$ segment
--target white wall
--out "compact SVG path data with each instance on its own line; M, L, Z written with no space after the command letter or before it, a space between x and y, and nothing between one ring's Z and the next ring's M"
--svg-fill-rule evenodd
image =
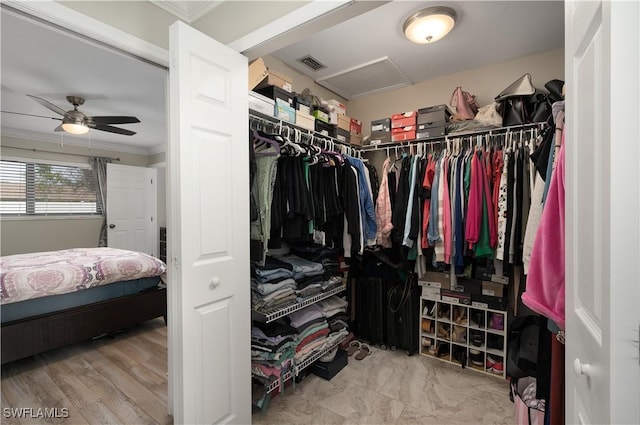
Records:
M394 114L440 104L449 104L451 94L457 86L462 86L464 90L476 95L481 106L491 103L496 95L514 81L527 72L531 73L535 86L544 90L544 84L551 79L564 79L564 48L550 51L490 65L441 77L416 84L411 86L361 98L353 99L348 103L348 114L363 121L363 135L370 134L370 121L378 119L388 117Z

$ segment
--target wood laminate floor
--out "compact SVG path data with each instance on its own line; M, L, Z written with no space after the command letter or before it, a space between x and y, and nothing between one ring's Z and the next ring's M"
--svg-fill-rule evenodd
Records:
M284 394L274 398L266 411L251 416L253 424L300 425L305 424L378 424L382 425L437 424L512 424L515 420L514 404L509 400L509 386L505 381L419 355L409 357L401 351L387 351L373 348L373 353L360 362L350 357L348 366L330 381L311 375L294 387L287 388ZM0 419L1 424L35 424L52 423L69 425L82 424L173 424L172 418L167 415L167 330L162 319L155 319L114 337L74 345L2 366L1 397L2 412ZM38 408L68 408L68 418L18 418L6 417L7 408L32 408L35 414Z

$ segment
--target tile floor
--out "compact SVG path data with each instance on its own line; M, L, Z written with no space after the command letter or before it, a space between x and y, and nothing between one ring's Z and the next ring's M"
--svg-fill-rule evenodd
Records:
M421 424L513 424L515 420L514 404L509 400L509 384L503 380L420 355L407 356L404 351L393 351L374 348L371 355L360 361L350 356L348 365L329 382L312 374L296 386L287 388L283 394L272 399L267 410L253 415L251 423L282 425L297 424L363 424L398 425Z

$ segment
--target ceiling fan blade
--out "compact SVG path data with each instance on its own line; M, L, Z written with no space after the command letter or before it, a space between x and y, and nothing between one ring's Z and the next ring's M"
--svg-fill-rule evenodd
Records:
M129 116L95 116L87 118L97 124L121 124L138 123L141 121L137 117Z
M30 97L39 103L52 111L57 113L63 116L66 114L66 111L59 107L44 99L40 98L39 97L27 94Z
M37 115L24 113L7 111L0 111L0 112L5 113L19 115L35 117L51 119L56 120L61 120L61 118L52 117Z
M114 133L131 136L136 134L136 132L121 128L103 124L100 124L90 123L88 127L98 130Z
M61 126L63 125L60 125L53 130L57 132L64 131L63 127Z

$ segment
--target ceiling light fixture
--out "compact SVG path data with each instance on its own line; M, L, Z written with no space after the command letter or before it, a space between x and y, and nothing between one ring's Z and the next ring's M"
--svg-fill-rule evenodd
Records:
M403 26L403 31L406 37L412 42L420 44L426 44L434 42L441 39L449 33L454 27L457 15L455 11L448 7L437 6L421 10L409 17L405 22Z
M77 120L70 117L65 117L61 126L63 130L71 134L80 135L86 134L89 130L89 128L86 124L82 119Z

